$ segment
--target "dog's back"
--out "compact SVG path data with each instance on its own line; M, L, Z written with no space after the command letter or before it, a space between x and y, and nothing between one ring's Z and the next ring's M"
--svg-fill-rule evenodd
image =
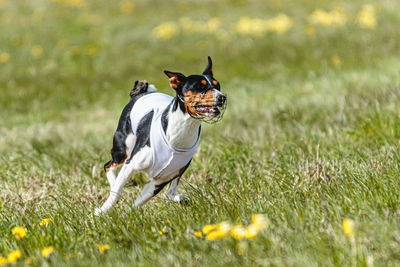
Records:
M115 133L113 137L113 146L111 152L112 159L104 164L104 170L107 172L110 167L118 165L123 163L128 157L128 152L127 142L129 142L129 135L132 135L132 127L130 117L131 111L133 107L137 100L143 96L156 91L156 88L151 83L150 85L144 80L140 81L136 81L133 88L130 93L131 98L128 104L124 108L121 114L117 128Z

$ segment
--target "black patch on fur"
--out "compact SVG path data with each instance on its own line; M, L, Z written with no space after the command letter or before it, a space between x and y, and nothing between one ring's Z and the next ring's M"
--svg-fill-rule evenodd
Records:
M138 152L145 146L149 146L150 148L150 131L152 119L153 119L154 111L151 111L142 118L139 123L137 129L136 138L136 142L132 152L129 158L126 162L126 164L129 164L134 155Z
M153 193L153 196L157 195L165 186L166 185L171 181L168 181L157 185L155 185L155 189Z
M175 99L174 98L173 102L171 102L163 112L161 119L161 124L164 132L165 134L168 126L168 115L170 111L171 107L171 106L174 102Z
M148 86L149 86L147 81L145 80L137 80L134 85L133 88L130 93L130 97L132 98L142 93L143 93L147 92Z
M106 163L104 165L104 170L107 171L107 167L108 168L112 165L113 161L112 159L110 160Z
M178 177L180 178L182 176L189 166L192 160L191 158L190 160L186 166L182 169L178 175L179 176L175 178L179 178ZM199 133L200 135L200 130Z
M127 157L125 140L126 141L127 136L132 132L130 117L130 113L134 105L139 98L145 95L152 93L153 92L147 92L136 95L130 101L124 108L121 114L117 128L113 138L113 146L111 152L112 159L104 165L104 170L112 164L115 163L119 164L123 162Z

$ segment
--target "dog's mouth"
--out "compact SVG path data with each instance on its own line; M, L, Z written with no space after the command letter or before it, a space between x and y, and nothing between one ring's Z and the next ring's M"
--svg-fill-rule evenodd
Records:
M207 116L210 116L215 117L219 115L220 115L221 112L217 106L210 106L198 104L194 106L197 112L204 114Z
M185 104L186 110L191 117L202 121L208 123L215 123L221 120L226 109L227 104L226 97L218 97L215 101L213 97L209 97L205 94L201 94L194 97L188 97L182 100Z

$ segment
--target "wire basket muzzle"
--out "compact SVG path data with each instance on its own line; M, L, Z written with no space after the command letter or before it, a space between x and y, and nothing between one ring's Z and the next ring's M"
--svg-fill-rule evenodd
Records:
M210 94L203 93L193 96L187 96L181 99L184 103L187 113L192 117L201 121L211 124L218 122L221 120L225 112L227 105L227 99L225 95L223 101L216 101L212 94L210 98Z

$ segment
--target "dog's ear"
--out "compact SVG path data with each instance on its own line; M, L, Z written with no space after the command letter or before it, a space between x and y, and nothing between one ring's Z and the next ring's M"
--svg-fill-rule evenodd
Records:
M173 89L176 89L183 84L186 79L186 76L181 73L177 72L172 72L165 70L164 69L164 73L171 79L169 79L170 85Z
M212 61L210 56L208 56L208 63L206 67L203 72L203 75L209 75L213 76L212 67Z

